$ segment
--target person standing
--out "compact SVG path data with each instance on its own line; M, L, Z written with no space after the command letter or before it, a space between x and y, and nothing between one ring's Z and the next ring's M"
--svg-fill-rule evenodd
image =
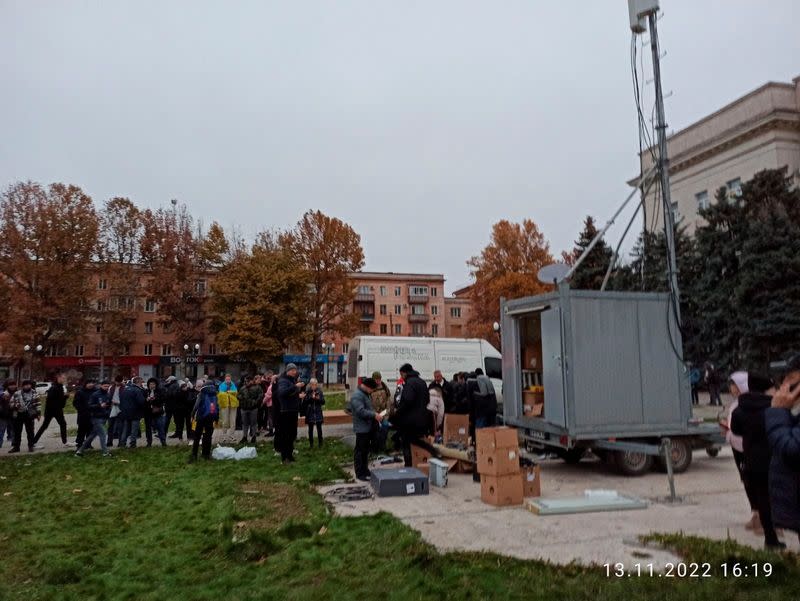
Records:
M705 365L704 377L708 390L710 399L709 404L712 406L717 405L721 405L720 390L720 380L719 373L715 366L708 361Z
M430 415L427 408L430 399L428 389L424 382L410 364L406 363L400 367L400 378L403 383L400 389L400 393L391 423L399 433L402 445L405 467L412 467L411 443L430 451L430 445L425 444L421 440L430 428Z
M440 441L442 436L445 413L445 404L443 398L443 390L439 385L434 382L429 388L429 401L427 408L432 415L433 420L431 426L431 432L436 440Z
M370 395L372 406L377 413L383 413L385 410L387 416L391 419L393 412L394 405L389 388L383 380L381 372L377 371L372 373L372 379L376 382L376 387ZM373 448L376 453L384 453L386 450L386 443L388 435L388 429L378 424L373 424Z
M239 394L239 406L241 414L242 426L242 437L239 444L246 444L249 440L252 444L256 444L258 428L258 409L263 399L263 391L260 380L261 376L252 377L248 375L245 378L245 383L243 388Z
M113 448L114 439L120 435L119 428L122 421L118 419L120 414L120 396L123 389L123 380L122 376L118 374L115 378L113 383L110 387L108 393L109 400L111 404L109 414L107 436L107 448Z
M692 366L689 379L690 379L692 405L699 405L699 386L702 380L702 374L699 368L695 366Z
M75 444L77 448L81 447L92 426L88 405L90 399L95 390L95 380L91 378L87 378L84 382L83 386L76 390L73 400L73 405L77 413L77 423L78 429Z
M754 491L760 520L765 539L765 549L783 549L786 545L779 540L773 524L769 491L769 473L771 454L765 426L765 413L771 404L771 397L766 394L773 386L771 380L748 373L748 392L740 395L738 401L738 406L732 415L731 430L735 435L742 436L744 455L744 472Z
M780 387L772 397L771 406L765 412L765 425L772 454L769 476L771 507L774 526L800 534L800 355L795 355L787 361L786 374Z
M277 404L277 387L278 375L270 373L267 383L267 388L264 397L264 403L267 408L267 437L274 437L275 449L277 452L277 444L275 440L277 440L278 417Z
M143 378L139 376L135 376L123 390L120 395L120 413L117 420L122 420L120 431L119 446L123 448L127 446L134 449L137 445L137 441L140 435L140 422L144 414L146 402L146 395L143 386Z
M153 439L153 430L155 430L162 446L166 446L165 413L165 402L163 389L159 387L157 378L150 378L147 383L147 391L145 415L145 423L147 447L151 447Z
M87 449L91 448L91 444L95 437L99 438L101 450L104 457L110 457L111 455L107 448L106 431L105 423L109 418L112 403L109 396L110 382L104 380L91 396L88 403L88 408L92 425L92 429L86 438L82 446L77 449L75 455L81 458Z
M211 446L214 429L214 425L220 418L217 396L217 390L212 380L207 382L199 378L196 384L197 395L195 404L190 413L191 419L195 420L194 437L189 463L197 461L199 448L202 440L202 457L206 460L211 460Z
M165 381L163 390L164 404L164 431L168 433L170 424L177 411L177 406L181 392L181 383L174 375L170 375ZM168 438L177 438L176 434L172 434Z
M183 441L184 428L189 441L193 440L193 432L191 424L191 411L193 410L197 395L197 391L188 379L180 383L178 394L175 404L174 416L175 424L175 431L170 437Z
M14 422L14 439L9 453L18 453L20 449L22 433L25 429L29 452L34 452L34 421L40 417L40 402L37 394L33 386L33 382L29 380L24 380L20 389L15 392L11 399L10 405Z
M737 371L730 375L730 393L733 399L727 410L727 416L725 420L720 422L721 429L732 450L735 463L745 490L751 510L751 519L745 524L745 528L751 530L760 530L761 528L757 506L756 491L748 479L745 469L744 452L742 437L733 433L730 428L732 415L738 406L738 400L741 395L749 392L748 385L748 373L744 371Z
M319 388L317 379L313 378L309 380L309 388L306 392L306 396L304 400L305 406L305 420L308 427L309 448L313 448L314 436L314 428L317 432L318 445L321 449L323 445L322 427L324 419L323 412L323 407L325 404L324 392Z
M279 415L279 425L277 439L278 450L283 464L294 462L294 443L297 437L298 421L301 400L305 397L305 393L301 392L306 384L298 380L298 367L293 363L289 363L284 372L279 378L277 384Z
M429 387L436 385L439 386L442 392L442 398L444 406L446 412L451 412L454 407L454 392L452 383L447 381L444 377L441 370L434 370L433 381Z
M258 408L257 421L258 430L259 434L266 434L268 426L268 409L265 403L265 396L270 384L270 371L265 374L259 374L258 379L262 390Z
M374 424L380 425L382 418L372 405L371 395L379 386L373 378L365 378L351 396L349 405L353 420L353 428L356 438L354 453L354 467L356 478L361 481L370 481L370 472L368 468L368 463L370 444L373 436Z
M223 382L219 384L218 393L217 398L218 398L220 414L220 425L222 432L222 438L225 439L229 436L229 429L231 437L235 436L236 424L236 420L239 404L237 387L230 374L226 374Z
M45 404L44 419L34 438L34 445L37 443L52 421L55 420L59 426L62 443L65 447L70 445L67 444L67 428L64 413L67 398L64 386L66 379L65 374L59 373L54 375L50 387L47 391Z
M14 435L13 434L14 430L11 406L11 400L17 389L17 385L15 381L8 379L4 385L4 389L0 395L0 448L2 447L4 440L8 435L8 441L13 442Z

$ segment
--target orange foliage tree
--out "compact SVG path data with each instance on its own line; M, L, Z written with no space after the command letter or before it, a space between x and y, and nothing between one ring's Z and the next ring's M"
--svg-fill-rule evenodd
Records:
M544 293L553 287L538 282L537 275L540 268L553 262L548 243L533 220L526 219L520 224L503 220L493 225L490 242L479 255L472 257L467 263L475 280L470 292L473 309L467 327L469 335L491 339L493 335L492 323L499 320L500 302L501 296L509 299Z

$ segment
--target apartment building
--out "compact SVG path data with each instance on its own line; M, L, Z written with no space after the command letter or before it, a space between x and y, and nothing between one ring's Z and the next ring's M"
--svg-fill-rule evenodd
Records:
M702 222L697 210L716 201L717 189L724 188L730 196L739 194L742 183L752 178L754 174L765 169L786 168L788 174L800 186L800 76L789 82L769 82L670 136L667 142L670 165L671 209L676 221L691 235ZM663 212L656 204L656 190L652 189L645 199L647 229L658 231L663 228ZM643 172L647 172L654 162L648 149L640 157ZM637 185L634 178L628 184Z
M455 291L452 296L445 299L446 337L467 337L467 324L471 316L472 304L470 297L472 286L468 286Z

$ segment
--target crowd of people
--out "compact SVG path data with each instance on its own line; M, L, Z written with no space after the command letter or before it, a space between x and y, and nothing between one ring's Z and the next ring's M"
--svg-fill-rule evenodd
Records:
M733 452L735 462L751 508L751 517L744 527L757 532L763 532L766 549L782 549L787 545L779 539L780 530L789 530L800 534L800 354L788 360L782 383L778 386L769 377L744 371L737 371L730 375L729 390L733 399L720 423Z

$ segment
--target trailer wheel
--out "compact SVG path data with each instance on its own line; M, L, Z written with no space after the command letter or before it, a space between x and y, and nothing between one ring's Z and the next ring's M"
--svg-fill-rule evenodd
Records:
M644 453L625 451L614 451L615 463L618 470L623 474L627 476L641 476L650 471L653 465L653 457Z
M706 452L709 457L715 458L719 455L720 449L719 447L713 446L712 447L708 447L706 448Z
M560 458L568 464L575 465L579 463L586 453L586 449L582 448L574 448L567 450L561 449L557 452Z
M692 447L690 442L684 439L671 439L673 472L676 473L683 473L688 469L692 462ZM659 471L666 472L667 468L666 463L662 455L656 458L656 464Z

